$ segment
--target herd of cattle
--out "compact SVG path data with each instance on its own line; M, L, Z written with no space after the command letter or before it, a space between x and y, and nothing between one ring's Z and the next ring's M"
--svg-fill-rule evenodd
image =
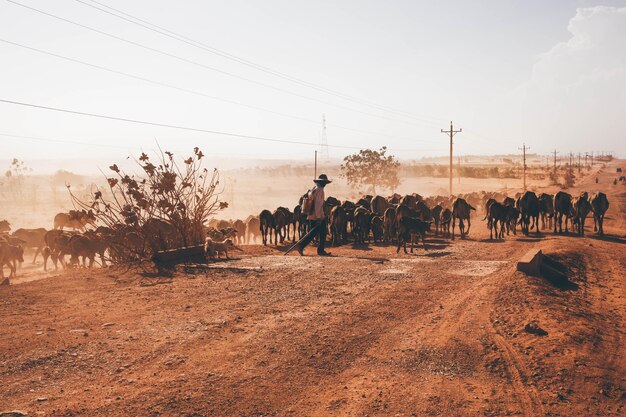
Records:
M554 233L568 231L568 223L580 236L584 235L585 220L591 212L594 219L594 230L603 235L603 222L609 203L605 193L597 193L590 197L585 191L576 197L562 191L552 195L543 193L538 196L531 190L512 198L500 193L476 192L454 197L436 196L424 198L418 194L383 196L365 196L356 202L339 200L329 196L323 205L333 246L352 241L357 245L372 242L396 243L398 251L410 241L412 252L415 239L421 238L425 248L425 236L434 225L434 235L454 238L457 221L461 237L465 237L471 226L471 211L482 210L490 232L490 238L504 238L505 232L516 234L518 224L525 235L534 230L552 228ZM79 265L81 257L83 266L93 266L97 255L100 259L101 266L106 266L106 259L115 262L121 261L121 253L143 253L147 245L152 252L185 246L176 229L166 221L151 218L142 225L141 234L123 226L112 228L96 225L96 218L91 211L75 210L68 212L55 215L52 231L44 228L11 230L10 224L5 220L0 221L0 277L4 276L3 267L9 267L11 276L15 275L18 264L23 262L24 248L34 249L33 264L41 253L45 271L50 259L55 266ZM250 215L246 220L231 221L212 219L201 233L206 237L205 248L208 257L216 257L239 244L247 244L261 242L265 245L283 243L287 240L295 241L307 233L306 215L301 212L302 200L292 211L282 206L273 211L264 210L257 216Z
M347 242L351 238L356 245L371 242L397 243L397 251L410 240L412 249L416 237L421 238L423 243L426 232L433 226L435 237L440 234L454 238L457 220L461 237L465 237L471 226L471 212L480 206L484 211L491 238L504 238L504 232L517 234L517 224L524 234L529 234L533 228L539 233L539 221L542 229L554 227L554 233L562 233L564 221L566 233L570 222L580 236L584 235L585 218L593 212L594 230L603 235L603 219L609 205L606 195L600 192L590 197L585 191L576 197L562 191L554 195L543 193L538 196L531 190L512 198L500 193L477 192L455 197L436 196L424 198L417 194L401 196L396 194L388 197L378 196L365 196L355 203L351 201L340 201L333 197L327 198L324 207L332 244L337 245ZM302 214L301 205L297 205L292 212L287 207L279 207L273 213L269 210L263 210L258 217L249 216L246 225L246 244L258 228L264 245L282 243L287 239L301 238L307 231L306 215Z

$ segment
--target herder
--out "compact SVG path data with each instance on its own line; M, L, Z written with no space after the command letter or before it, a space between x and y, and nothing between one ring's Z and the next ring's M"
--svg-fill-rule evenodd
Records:
M317 226L317 232L306 236L296 247L296 249L302 257L304 248L317 236L319 241L317 252L318 256L330 256L330 253L325 251L325 247L327 231L327 219L324 210L325 195L324 191L324 187L331 182L325 174L320 174L318 179L314 179L315 185L308 195L308 201L306 213L309 224L309 230Z

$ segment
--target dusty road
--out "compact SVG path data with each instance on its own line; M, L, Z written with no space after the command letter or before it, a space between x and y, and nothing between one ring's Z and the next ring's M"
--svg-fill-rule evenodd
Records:
M626 186L612 186L615 169L611 165L599 174L600 182L579 185L588 191L605 190L612 204L605 227L610 236L599 240L588 229L588 237L541 235L509 237L503 242L489 243L486 228L476 217L467 240L428 239L429 250L418 249L414 255L396 255L393 247L372 246L367 249L334 248L334 258L283 256L279 250L249 246L239 260L205 271L183 270L172 279L157 279L117 270L79 271L0 289L0 411L19 409L31 415L74 416L456 416L616 416L626 414L626 290ZM570 285L561 286L516 272L515 262L530 248L539 248L567 267ZM524 331L527 324L535 324L548 334L544 336Z

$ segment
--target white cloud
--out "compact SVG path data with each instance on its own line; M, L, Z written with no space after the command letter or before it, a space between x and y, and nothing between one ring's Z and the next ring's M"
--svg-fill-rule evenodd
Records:
M531 80L523 87L526 92L523 108L523 124L525 135L541 146L558 146L563 151L612 150L624 155L626 151L626 77L626 8L598 7L578 9L576 14L570 21L568 27L571 37L568 41L557 44L548 52L539 56L533 68Z

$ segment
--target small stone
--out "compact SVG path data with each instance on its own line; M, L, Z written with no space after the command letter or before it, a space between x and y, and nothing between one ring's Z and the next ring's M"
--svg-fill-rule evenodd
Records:
M48 400L48 398L46 397L38 397L37 400L39 402L43 402Z
M110 327L115 325L117 323L111 322L107 322L109 323L105 323L101 326L104 328L105 327Z

